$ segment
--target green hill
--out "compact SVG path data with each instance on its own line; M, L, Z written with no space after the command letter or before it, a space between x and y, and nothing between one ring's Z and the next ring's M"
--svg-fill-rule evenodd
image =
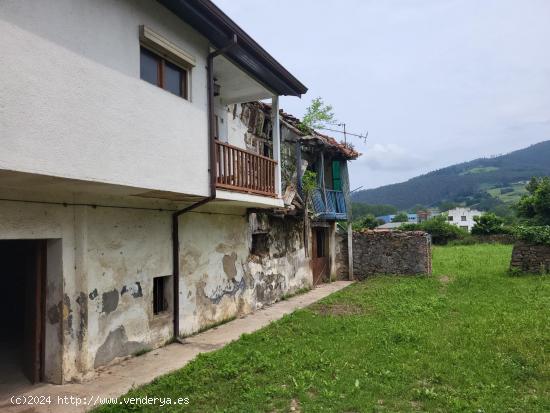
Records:
M532 176L550 176L550 141L546 141L503 155L487 158L481 158L468 162L457 164L421 175L404 182L356 192L352 197L352 201L373 204L386 204L393 205L401 209L409 209L416 205L432 206L446 201L473 204L477 201L489 201L508 204L517 201L524 191L524 185Z

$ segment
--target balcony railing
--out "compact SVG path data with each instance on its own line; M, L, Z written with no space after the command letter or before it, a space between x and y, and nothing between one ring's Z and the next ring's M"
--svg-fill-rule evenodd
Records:
M216 171L217 175L216 184L217 187L236 191L274 197L276 196L275 183L275 170L277 162L270 158L252 153L232 145L222 142L216 141Z
M325 190L324 195L322 189L319 188L314 191L312 199L315 212L321 219L336 220L347 220L347 210L344 195L342 191L329 190Z

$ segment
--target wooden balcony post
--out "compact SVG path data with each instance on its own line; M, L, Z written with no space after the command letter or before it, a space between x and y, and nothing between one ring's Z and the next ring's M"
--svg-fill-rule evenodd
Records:
M275 167L275 192L278 197L282 196L281 183L281 148L280 125L279 100L279 96L272 96L272 126L273 148L273 158L277 163Z

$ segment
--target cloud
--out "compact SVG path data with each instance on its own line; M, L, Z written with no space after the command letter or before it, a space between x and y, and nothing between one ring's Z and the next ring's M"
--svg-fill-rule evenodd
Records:
M383 171L406 171L415 170L422 166L426 166L426 160L414 153L399 145L391 143L387 144L381 144L377 143L367 149L361 158L361 163L372 170Z

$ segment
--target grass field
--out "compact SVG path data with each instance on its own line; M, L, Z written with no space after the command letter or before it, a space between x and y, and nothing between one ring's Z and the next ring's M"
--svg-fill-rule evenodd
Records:
M258 332L244 337L219 351L201 356L180 371L160 378L148 386L132 391L128 396L190 397L189 406L162 410L193 412L404 412L413 411L446 412L549 412L550 406L550 278L541 276L512 277L506 273L511 251L511 246L493 245L475 245L434 248L434 277L375 277L347 288L306 309L294 313ZM122 406L105 406L101 412L124 411Z

